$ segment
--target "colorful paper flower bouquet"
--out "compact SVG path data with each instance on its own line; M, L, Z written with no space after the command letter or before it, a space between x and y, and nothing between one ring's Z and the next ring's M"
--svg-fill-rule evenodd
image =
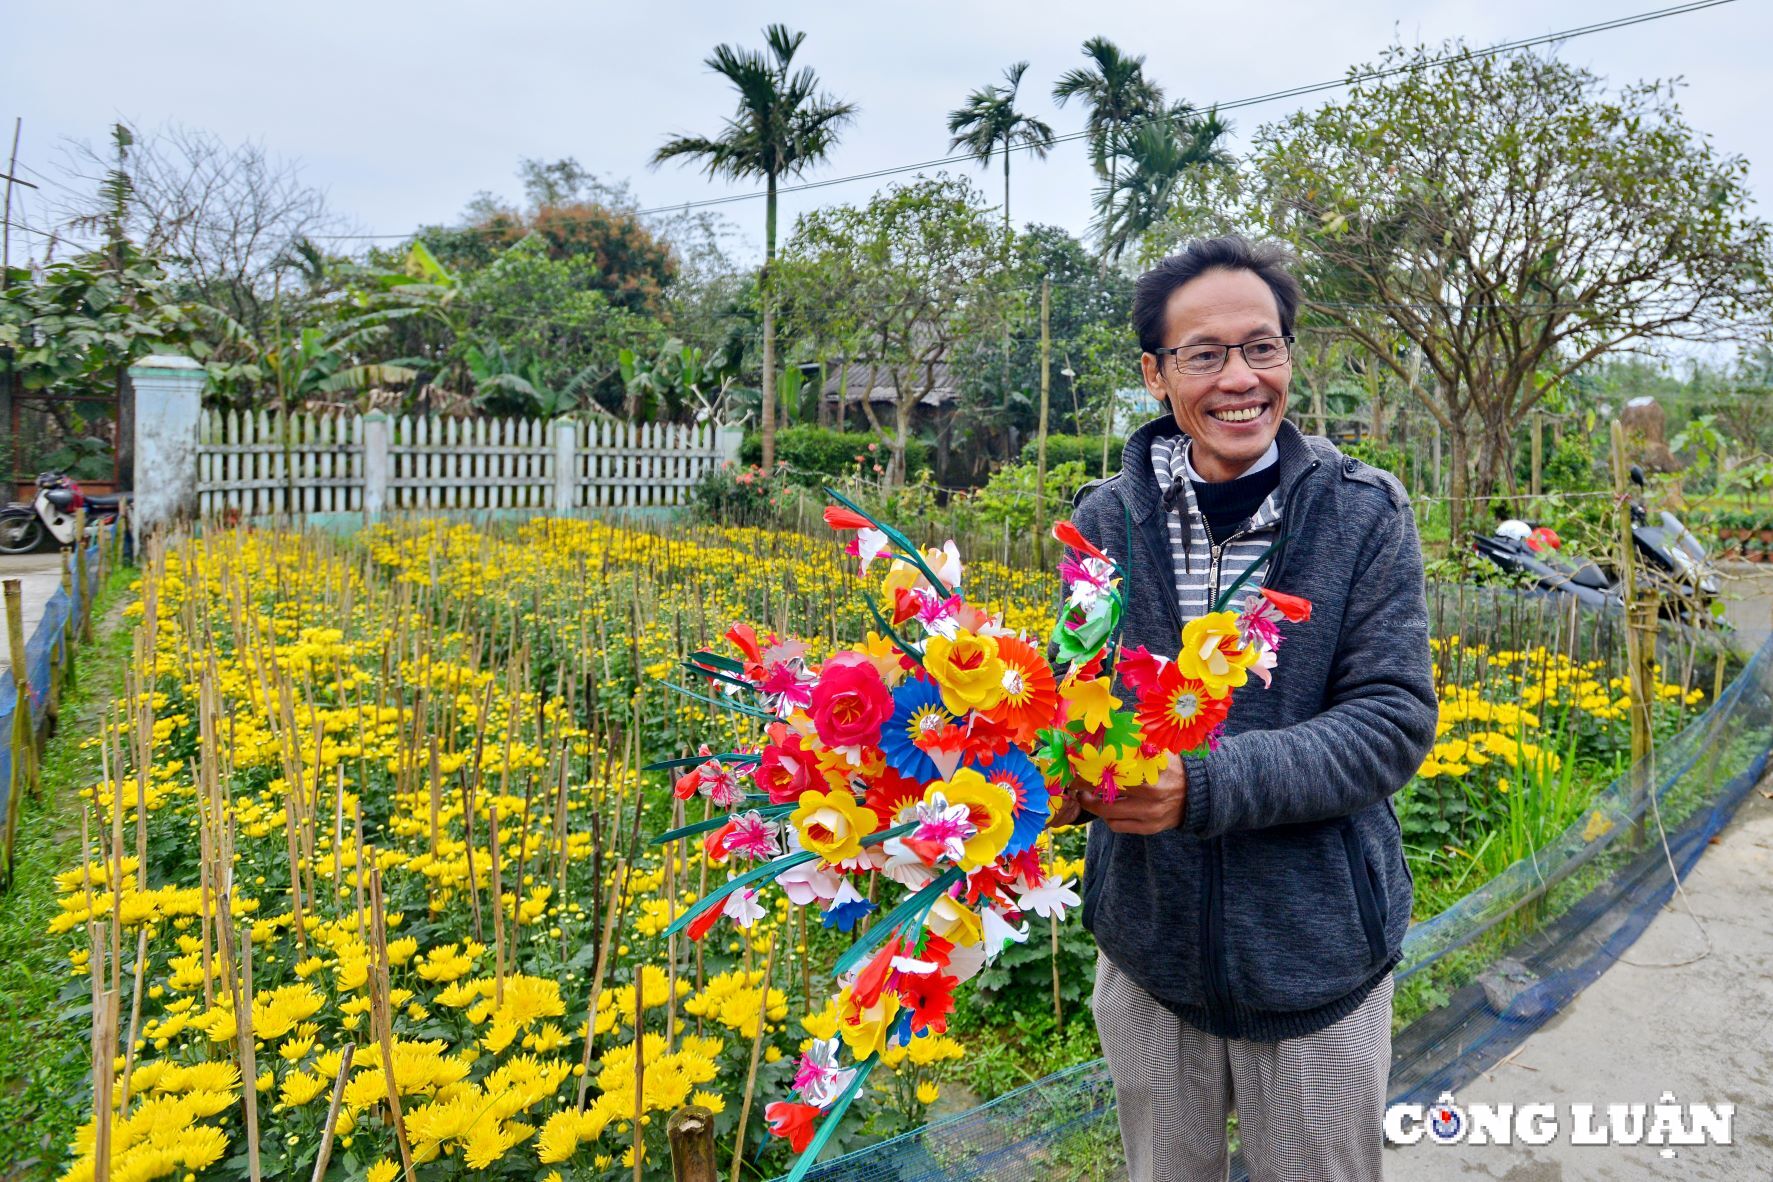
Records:
M1044 835L1059 795L1088 784L1103 800L1154 782L1173 757L1215 746L1235 691L1253 674L1266 683L1275 664L1280 622L1308 619L1308 602L1266 590L1248 595L1241 611L1217 610L1186 625L1175 660L1116 645L1122 609L1119 567L1067 521L1053 530L1069 551L1061 568L1064 600L1048 651L963 595L963 565L953 542L928 552L835 494L824 520L845 535L863 573L886 561L880 597L863 596L879 631L815 664L804 644L736 624L725 634L735 653L695 652L685 662L719 689L709 701L757 718L764 732L756 747L671 760L679 798L705 797L720 814L661 836L659 841L699 837L705 856L731 873L669 928L699 939L724 920L746 928L765 914L758 896L773 884L797 907L817 909L823 927L856 935L834 966L838 1035L812 1042L794 1076L794 1096L764 1109L771 1129L801 1155L789 1179L803 1177L887 1048L945 1030L956 989L1009 944L1028 938L1027 916L1058 919L1081 902L1072 882L1054 877ZM1135 699L1131 708L1111 691L1115 674ZM899 894L880 915L882 889Z

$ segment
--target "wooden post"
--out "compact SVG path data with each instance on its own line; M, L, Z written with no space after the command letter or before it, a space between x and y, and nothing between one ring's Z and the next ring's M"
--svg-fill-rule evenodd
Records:
M1531 460L1530 493L1535 498L1542 494L1543 443L1543 415L1535 411L1530 417L1531 447Z
M686 1105L675 1110L668 1120L667 1131L670 1147L674 1182L717 1182L712 1112L702 1106Z
M15 786L28 785L34 798L37 792L37 753L35 735L35 723L30 710L32 696L26 654L22 612L22 581L12 577L1 582L6 606L9 655L16 692L13 744L13 778Z
M1654 604L1640 601L1635 568L1635 547L1628 480L1628 470L1623 425L1616 419L1611 423L1611 452L1613 483L1617 507L1618 549L1617 561L1625 614L1631 754L1634 766L1645 760L1650 752L1649 691L1647 678L1650 656L1643 651L1646 631L1653 648L1656 631ZM1639 779L1634 790L1634 811L1644 803L1643 794L1654 789L1647 779ZM1639 810L1633 828L1633 845L1641 845L1645 834L1643 813Z
M1041 334L1040 347L1041 369L1041 390L1037 450L1037 475L1034 522L1037 563L1044 569L1046 563L1045 548L1044 504L1046 471L1046 451L1050 406L1050 359L1051 347L1050 324L1050 277L1043 276L1041 292Z

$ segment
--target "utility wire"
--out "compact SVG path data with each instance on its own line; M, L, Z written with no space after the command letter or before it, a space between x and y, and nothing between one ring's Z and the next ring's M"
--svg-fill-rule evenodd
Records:
M1462 49L1424 61L1353 73L1340 78L1301 85L1210 105L1202 110L1231 111L1309 95L1432 68L1462 59L1480 59L1688 14L1736 2L1732 0L1695 0L1685 3L1539 35L1504 42L1479 50ZM790 194L909 173L946 165L975 162L978 157L966 152L923 161L779 187L778 194ZM654 216L761 199L765 192L747 192L635 210L635 216ZM403 233L341 233L308 235L316 241L375 240L402 240L417 237L415 231ZM1088 138L1087 130L1055 136L1053 144L1081 141ZM465 227L455 232L509 232L507 227ZM1012 150L1027 151L1032 147L1024 144ZM44 175L26 166L34 175Z

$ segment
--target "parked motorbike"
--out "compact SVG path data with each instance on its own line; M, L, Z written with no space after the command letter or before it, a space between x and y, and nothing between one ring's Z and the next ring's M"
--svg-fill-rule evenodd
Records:
M1702 544L1673 513L1663 509L1653 525L1640 499L1634 498L1630 506L1634 544L1640 575L1657 589L1665 614L1680 618L1706 610L1719 593L1718 576ZM1624 602L1617 572L1590 561L1562 553L1562 542L1552 530L1517 519L1502 522L1493 535L1474 537L1474 550L1507 570L1530 576L1539 588L1570 595L1589 606L1619 606ZM1646 486L1641 468L1633 465L1630 479L1641 490Z
M1572 596L1585 605L1594 607L1621 606L1623 601L1616 579L1593 562L1563 555L1561 541L1554 532L1543 526L1536 528L1523 520L1511 519L1500 524L1494 535L1474 537L1474 550L1507 570L1531 577L1537 587Z
M85 508L88 530L115 521L127 494L97 495L84 493L77 482L62 472L43 472L36 479L37 493L30 505L14 502L0 510L0 553L19 554L33 552L51 537L59 545L75 544L76 511Z

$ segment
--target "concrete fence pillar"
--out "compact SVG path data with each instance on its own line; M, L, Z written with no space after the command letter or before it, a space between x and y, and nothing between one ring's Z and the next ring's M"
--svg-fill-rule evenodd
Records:
M199 362L183 356L150 355L128 370L134 394L133 453L133 484L129 520L138 555L146 534L178 518L193 516L197 510L198 460L198 431L202 394L208 375Z
M551 508L555 514L565 514L577 508L576 451L577 422L562 417L552 422L553 438L553 486Z
M724 426L717 429L716 440L718 453L722 460L736 466L739 460L740 449L744 433L742 428L737 426Z
M362 507L365 517L371 520L378 519L385 510L390 479L389 464L390 425L387 415L379 410L372 410L363 417L363 468L364 478Z

